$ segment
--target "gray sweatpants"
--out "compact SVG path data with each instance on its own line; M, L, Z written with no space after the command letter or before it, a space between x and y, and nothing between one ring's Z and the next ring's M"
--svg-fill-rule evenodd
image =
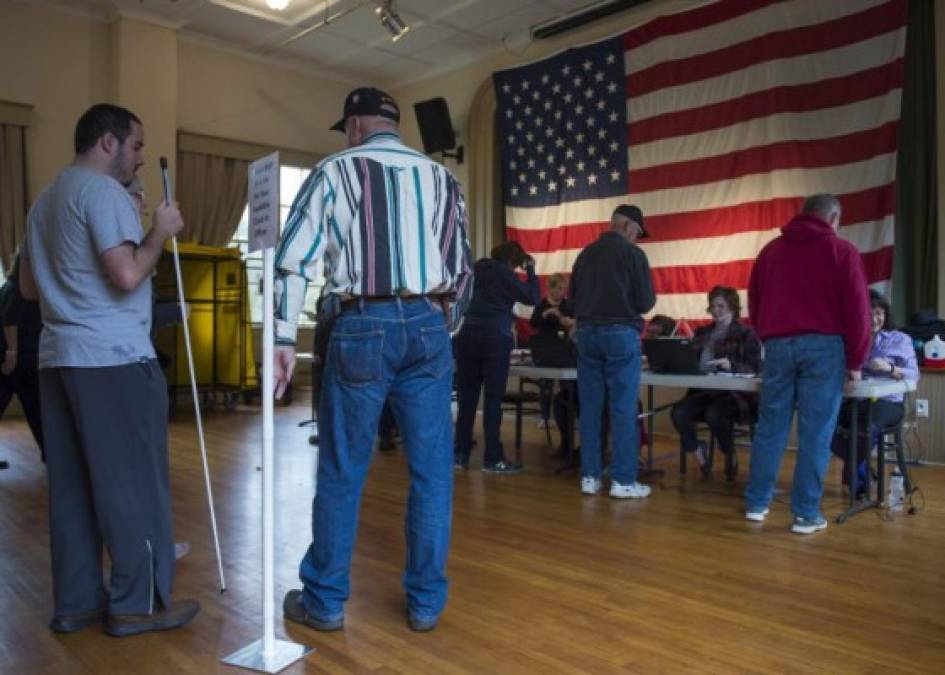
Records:
M174 564L167 444L167 392L165 379L156 360L113 367L91 368L53 368L40 370L40 397L47 456L52 567L55 613L56 617L105 609L111 614L146 614L169 603ZM102 564L103 542L111 559L111 575L107 591L103 585Z

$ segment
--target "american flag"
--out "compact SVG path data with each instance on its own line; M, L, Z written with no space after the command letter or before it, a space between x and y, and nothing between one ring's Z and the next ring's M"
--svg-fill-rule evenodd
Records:
M494 74L508 235L536 257L539 274L568 273L579 251L607 227L614 206L627 201L641 206L650 237L641 243L653 268L658 299L654 312L699 322L707 318L705 292L718 283L735 287L744 295L753 259L799 209L804 197L823 191L838 195L844 207L841 236L853 242L862 253L871 285L888 286L892 273L897 139L905 46L907 0L722 0L656 19L595 44L573 48L541 61Z

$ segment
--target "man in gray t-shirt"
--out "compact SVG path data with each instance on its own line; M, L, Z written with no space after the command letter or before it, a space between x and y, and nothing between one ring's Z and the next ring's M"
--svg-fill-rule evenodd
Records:
M142 162L143 130L139 118L123 108L102 103L89 109L78 121L75 132L75 160L43 191L29 212L20 270L20 289L25 298L38 298L43 322L39 352L41 414L47 454L54 609L51 629L64 634L107 620L106 631L114 637L177 627L188 623L200 608L193 599L171 603L174 562L167 448L167 388L149 338L152 308L150 278L166 241L184 226L176 205L164 203L155 209L150 231L144 234L137 210L122 185L131 181ZM107 589L102 579L103 543L112 562Z

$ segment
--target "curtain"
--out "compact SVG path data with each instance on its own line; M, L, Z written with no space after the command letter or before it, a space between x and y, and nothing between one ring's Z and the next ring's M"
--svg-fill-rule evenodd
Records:
M499 168L499 148L495 122L496 108L496 98L491 76L481 85L473 98L467 124L468 153L469 165L467 204L470 222L469 239L475 258L488 255L493 246L505 239L505 215L501 189L501 172Z
M247 203L249 162L245 160L185 151L179 151L178 156L178 197L185 226L180 239L210 246L225 246L231 240Z
M909 7L897 173L896 243L893 276L893 310L895 322L904 326L917 309L937 307L938 243L937 220L936 87L933 0L910 0Z
M23 239L27 206L27 192L25 146L25 127L11 124L0 124L0 263L5 271L12 269L12 261L17 248Z

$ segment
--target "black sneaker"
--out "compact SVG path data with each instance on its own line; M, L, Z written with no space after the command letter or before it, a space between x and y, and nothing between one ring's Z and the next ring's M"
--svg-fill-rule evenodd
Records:
M522 465L517 463L506 460L501 460L493 464L487 465L483 465L481 470L486 473L505 474L516 474L521 472L523 468Z
M469 466L469 461L468 457L464 457L458 454L454 454L454 462L453 466L455 471L464 471L468 470Z
M295 589L289 591L284 598L283 608L284 612L284 618L322 632L328 632L342 630L344 623L344 615L335 618L323 619L309 614L305 608L302 599L303 590Z

